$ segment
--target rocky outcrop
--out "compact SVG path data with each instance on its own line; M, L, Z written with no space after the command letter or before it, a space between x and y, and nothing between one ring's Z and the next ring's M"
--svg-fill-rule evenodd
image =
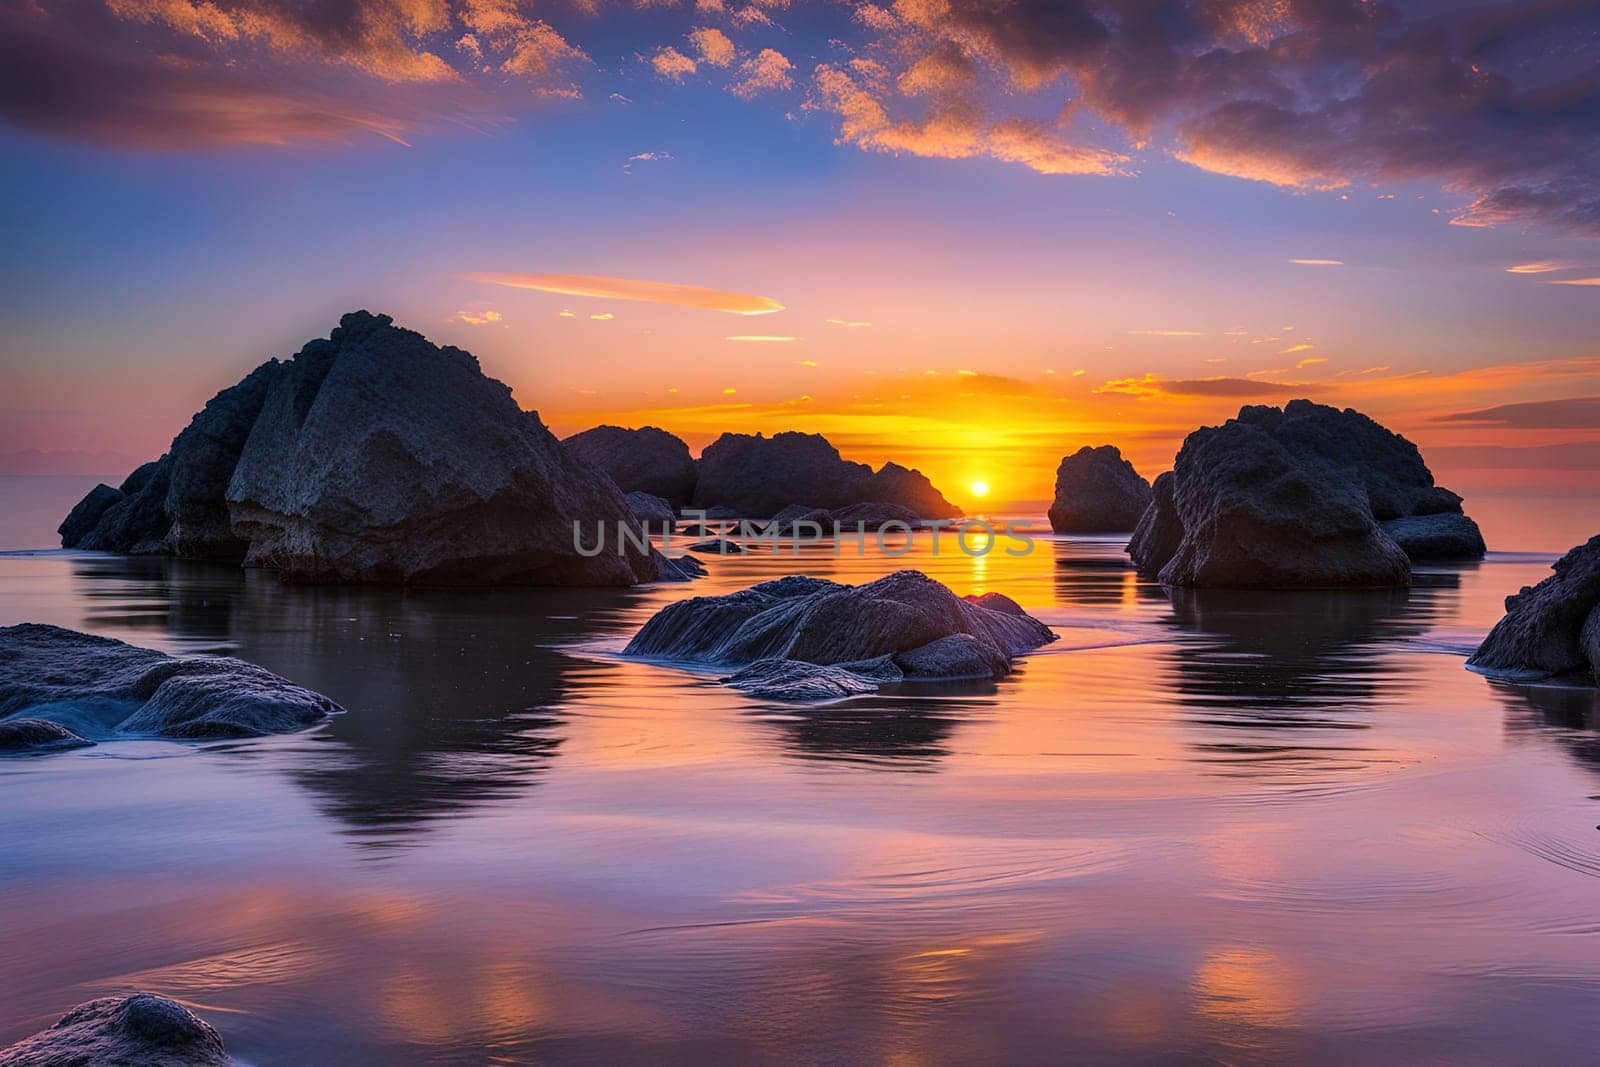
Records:
M768 437L763 435L723 434L702 452L693 502L701 508L721 507L749 518L771 517L796 500L809 501L814 507L831 509L881 500L903 506L924 518L948 517L958 513L919 472L888 463L877 473L865 465L844 460L827 440L819 435L785 432Z
M101 739L136 736L188 739L256 736L299 731L343 710L331 700L250 663L219 655L175 657L110 639L48 625L24 624L0 629L0 720L37 719L53 723L82 738Z
M1140 570L1170 585L1242 588L1303 588L1407 585L1411 559L1454 558L1476 529L1460 511L1461 498L1436 485L1415 446L1362 414L1296 399L1283 409L1250 405L1222 426L1198 429L1187 438L1170 475L1157 480L1151 502L1128 548ZM1459 518L1398 525L1395 529L1417 555L1409 556L1381 523L1454 514Z
M13 754L23 752L44 752L91 746L95 743L56 723L37 718L19 717L0 720L0 754Z
M625 502L631 514L642 524L650 529L659 531L669 529L676 519L675 509L665 498L641 491L626 492Z
M48 1029L0 1050L0 1067L219 1067L230 1062L221 1037L215 1029L178 1003L150 992L94 999L74 1008Z
M1152 500L1151 486L1121 454L1116 446L1107 445L1096 448L1085 446L1075 453L1062 459L1057 470L1054 501L1048 512L1051 528L1058 533L1107 533L1132 531L1137 525Z
M897 529L900 524L915 530L921 527L922 520L918 513L902 505L880 501L872 501L832 510L828 516L832 527L844 532L863 531L878 531L889 525ZM825 530L830 529L830 525L824 524Z
M1486 546L1480 530L1473 520L1461 513L1440 513L1397 518L1380 523L1382 530L1414 561L1469 561L1481 559L1486 554Z
M1553 677L1574 677L1592 685L1600 682L1600 534L1570 551L1553 565L1553 574L1533 587L1526 587L1505 600L1506 612L1468 662L1468 666L1483 673L1513 680L1534 680Z
M679 438L663 430L649 426L637 429L603 425L566 438L563 445L585 462L608 475L624 493L643 492L665 499L674 507L682 507L693 498L697 475L696 466L687 445Z
M117 491L99 485L74 509L60 529L63 547L141 554L171 554L194 558L243 559L246 545L231 529L225 494L246 439L256 419L269 386L283 365L269 360L236 385L217 394L177 437L166 455L136 470Z
M1057 636L1006 598L962 598L918 571L900 571L873 582L854 587L797 575L771 581L725 596L696 598L669 605L645 624L624 651L629 656L716 666L749 667L760 662L765 665L743 677L741 687L766 695L856 688L856 683L836 677L841 670L877 685L900 674L909 679L996 678L1008 672L1010 659L1055 640Z
M307 344L272 382L226 493L233 528L249 545L246 563L274 568L287 580L440 584L625 585L658 577L655 559L613 535L620 526L639 530L618 488L562 447L533 413L519 410L506 385L484 375L473 356L454 347L437 348L419 334L393 326L387 315L347 314L328 339ZM604 550L588 557L577 552L575 524L592 537L597 528L607 532Z

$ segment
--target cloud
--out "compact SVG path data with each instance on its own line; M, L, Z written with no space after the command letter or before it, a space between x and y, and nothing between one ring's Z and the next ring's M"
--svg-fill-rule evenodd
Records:
M1299 258L1287 260L1288 262L1295 265L1310 266L1344 266L1345 262L1335 259L1316 259Z
M874 325L870 322L862 321L847 320L835 318L830 318L825 320L825 324L834 326L850 328L866 328Z
M749 99L766 92L781 91L793 89L792 71L794 66L782 53L770 48L765 48L739 66L736 78L729 88L735 95L745 99Z
M615 314L608 312L602 312L589 314L589 319L597 321L611 321L615 319Z
M1147 373L1143 377L1108 381L1093 391L1097 394L1115 394L1141 397L1161 394L1196 397L1238 398L1280 396L1305 393L1306 386L1224 377L1200 379L1168 379Z
M662 151L649 151L629 156L622 168L625 174L633 174L633 165L638 162L645 162L666 161L674 158L670 153Z
M1328 359L1324 357L1307 357L1296 363L1296 369L1305 369L1312 366L1328 363ZM1308 348L1312 346L1304 346Z
M1129 330L1128 334L1138 336L1173 337L1197 337L1204 336L1203 332L1188 330Z
M1313 344L1303 342L1288 346L1277 353L1280 355L1289 355L1310 350L1314 348Z
M1592 277L1588 278L1559 280L1548 280L1542 283L1549 285L1576 286L1600 286L1600 277Z
M658 50L648 61L658 75L673 81L681 82L684 78L697 72L698 67L695 61L672 46L667 46Z
M671 283L593 275L555 274L477 273L468 275L469 279L514 288L527 289L565 295L658 303L747 315L758 315L784 310L784 305L767 297Z
M737 57L737 50L731 39L723 32L714 28L696 28L689 33L689 40L700 61L722 69L731 66Z
M1480 410L1441 415L1437 421L1521 429L1600 429L1600 395L1563 399L1507 404Z
M487 310L480 312L474 312L463 310L457 312L452 320L467 325L476 326L500 323L504 317L500 312L493 310Z
M773 335L736 335L724 337L724 340L729 342L750 343L785 343L797 341L801 339L793 336Z
M1512 265L1505 268L1506 273L1521 274L1539 274L1577 268L1581 265L1575 261L1553 260L1546 260Z

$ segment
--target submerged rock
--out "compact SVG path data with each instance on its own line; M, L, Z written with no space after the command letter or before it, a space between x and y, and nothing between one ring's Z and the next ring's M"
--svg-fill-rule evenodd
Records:
M696 542L687 546L688 551L697 553L726 555L733 554L743 554L745 550L741 544L736 541L720 538L713 538Z
M562 444L585 462L608 475L624 493L643 492L664 499L674 506L683 506L693 498L697 477L697 469L688 447L681 439L661 429L648 426L636 429L602 425L566 438Z
M1497 623L1466 665L1489 675L1516 680L1531 680L1561 676L1579 677L1591 684L1600 683L1600 534L1570 551L1554 564L1552 575L1533 587L1526 587L1505 600L1506 615Z
M230 1063L222 1038L215 1029L177 1002L151 993L135 993L131 995L98 998L75 1007L48 1029L0 1050L0 1067L209 1067Z
M705 565L696 558L688 555L672 557L657 553L658 572L662 581L687 581L704 577L708 573Z
M438 348L419 334L393 326L390 317L359 312L344 316L329 338L308 343L273 380L226 494L234 530L250 543L246 563L276 568L285 579L443 584L626 585L658 577L651 553L616 543L619 525L639 529L618 488L559 444L534 413L519 410L506 385L484 375L472 355L452 347ZM591 537L596 528L606 531L605 550L588 557L576 551L575 523Z
M39 623L0 628L0 725L24 719L44 720L86 737L145 736L185 739L257 736L301 730L343 710L331 700L250 663L228 657L208 656L175 657L114 640Z
M1054 500L1049 510L1050 527L1057 533L1102 533L1131 531L1138 525L1152 498L1152 487L1121 454L1116 446L1107 445L1096 448L1085 446L1075 453L1062 459L1057 470Z
M764 583L725 596L696 598L669 605L646 623L625 649L626 655L712 665L736 666L771 660L838 668L879 683L894 669L914 678L999 677L1008 671L1010 659L1057 639L1048 627L1027 615L1009 599L964 599L919 572L907 570L855 587L797 575ZM770 664L754 675L765 693L787 688L841 684L826 671L811 681L803 666L782 669Z
M20 717L0 720L0 753L42 752L92 746L93 742L78 735L57 723L35 718Z
M632 515L649 529L661 530L669 529L676 519L674 508L667 500L646 492L634 491L626 493L625 501Z
M771 435L723 434L702 452L694 497L696 506L727 509L739 515L756 518L773 516L797 500L806 500L821 508L842 508L854 504L882 501L903 506L922 517L946 517L959 514L920 473L889 462L876 473L867 465L844 460L830 443L821 435L786 432Z
M771 658L758 661L721 680L731 687L768 699L790 701L811 701L834 700L877 692L880 682L842 667L821 665L780 658Z
M1414 445L1361 414L1295 399L1283 409L1250 405L1222 426L1201 428L1188 436L1170 474L1157 479L1152 500L1128 547L1139 569L1170 585L1245 588L1400 586L1409 584L1411 559L1429 559L1444 551L1453 559L1477 529L1460 511L1461 498L1437 486ZM1395 527L1416 555L1409 555L1379 523L1439 515L1458 517Z

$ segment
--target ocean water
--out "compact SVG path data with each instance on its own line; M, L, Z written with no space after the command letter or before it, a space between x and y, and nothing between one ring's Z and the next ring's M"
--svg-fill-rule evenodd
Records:
M246 1063L869 1062L1580 1062L1600 1043L1600 711L1591 690L1500 686L1462 668L1508 594L1546 574L1552 552L1497 551L1479 565L1422 569L1409 591L1171 595L1128 571L1118 539L1041 539L1031 556L972 558L922 535L908 554L711 557L704 581L613 591L302 588L228 566L59 552L0 554L0 623L47 621L174 652L227 651L331 695L349 712L299 736L200 744L141 741L0 762L0 1044L41 1029L72 1004L118 989L153 989L195 1007ZM714 678L620 660L614 653L652 612L676 598L728 591L795 570L855 583L911 565L963 592L1004 591L1062 635L1001 682L894 691L826 707L777 706L721 687Z

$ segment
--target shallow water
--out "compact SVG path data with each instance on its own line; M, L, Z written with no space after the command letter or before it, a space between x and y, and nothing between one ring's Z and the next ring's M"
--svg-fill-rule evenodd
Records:
M271 575L197 563L60 553L0 556L0 622L49 621L171 651L229 651L334 697L350 712L305 735L226 743L129 742L0 763L0 1043L40 1029L70 1005L116 988L154 989L196 1007L251 1064L569 1060L966 1062L1023 1059L1572 1062L1590 1057L1600 1031L1600 707L1589 691L1496 686L1461 666L1509 592L1544 575L1552 556L1498 553L1479 566L1426 569L1409 592L1169 596L1128 572L1117 540L1043 540L1029 557L971 559L924 536L910 555L710 558L708 580L627 591L416 591L283 587ZM794 570L855 582L914 565L963 593L1002 590L1062 635L1003 682L900 691L814 709L766 704L699 675L618 660L613 652L654 611L673 598L726 591Z

